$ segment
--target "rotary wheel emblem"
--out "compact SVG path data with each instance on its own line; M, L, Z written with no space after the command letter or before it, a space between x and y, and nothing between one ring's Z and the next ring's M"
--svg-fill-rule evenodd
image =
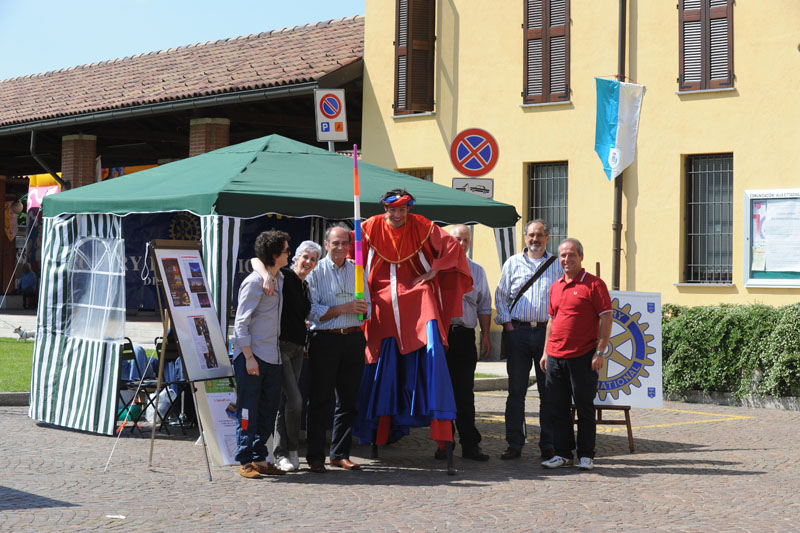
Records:
M646 367L654 365L654 361L647 357L657 350L648 344L655 338L651 335L646 334L649 324L640 321L642 313L631 314L631 306L627 304L620 308L619 300L615 298L612 303L612 311L613 321L609 349L605 355L605 362L600 371L598 387L598 393L601 401L606 399L609 393L614 400L619 400L620 390L626 394L631 394L630 386L641 387L640 377L645 379L649 374Z
M169 228L169 234L171 239L180 240L199 240L201 235L201 230L198 218L188 213L180 212L173 217Z

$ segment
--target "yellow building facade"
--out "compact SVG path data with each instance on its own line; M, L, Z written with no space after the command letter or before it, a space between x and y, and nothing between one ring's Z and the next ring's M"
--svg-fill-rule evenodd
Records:
M646 86L640 118L636 160L623 174L621 290L662 293L662 302L689 305L762 302L773 306L794 303L800 296L800 271L765 287L754 279L753 247L745 190L800 189L800 58L800 3L796 0L628 0L625 69L629 80ZM484 178L493 179L493 199L514 205L522 218L516 227L517 250L521 252L523 222L541 211L531 187L554 168L566 188L565 233L581 240L585 247L584 267L593 272L598 262L602 276L611 289L614 190L594 149L596 113L595 77L613 78L617 72L619 4L616 0L504 0L493 2L474 0L437 0L433 4L432 106L417 112L397 112L398 17L410 6L421 17L418 0L366 0L362 156L370 163L432 176L433 181L448 186L461 175L450 162L450 143L466 128L482 128L493 135L500 149L497 164ZM550 37L566 36L566 98L526 104L526 48L532 25L527 17L543 4L546 16L566 10L567 31L551 30ZM486 268L490 286L495 286L501 272L492 229L476 227L472 257ZM715 70L728 69L728 85L714 83ZM719 44L727 36L728 56L720 61ZM697 84L688 84L693 72L707 67ZM692 44L697 44L696 64L691 56ZM708 35L712 44L701 47Z

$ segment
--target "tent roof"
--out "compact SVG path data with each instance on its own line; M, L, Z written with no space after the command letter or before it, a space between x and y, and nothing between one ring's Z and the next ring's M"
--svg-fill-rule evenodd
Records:
M353 159L276 135L270 135L129 175L45 197L43 204L44 215L50 217L65 213L109 213L118 215L186 210L199 215L214 214L244 218L270 213L299 217L314 216L336 219L353 218ZM414 211L438 222L449 223L479 223L493 227L513 226L519 218L513 206L490 200L359 161L360 192L362 218L382 212L377 200L387 190L404 187L418 199Z

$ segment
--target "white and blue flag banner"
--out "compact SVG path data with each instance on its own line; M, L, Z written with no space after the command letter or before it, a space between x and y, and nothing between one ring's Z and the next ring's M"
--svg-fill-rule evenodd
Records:
M597 104L595 150L603 164L604 170L610 182L634 161L640 112L645 87L641 85L598 78L596 78Z

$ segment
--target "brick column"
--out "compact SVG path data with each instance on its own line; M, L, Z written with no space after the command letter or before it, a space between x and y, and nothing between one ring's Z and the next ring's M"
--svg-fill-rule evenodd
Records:
M190 157L218 149L230 145L230 139L229 131L230 127L230 120L223 118L202 118L190 120L190 144L189 155Z
M62 178L71 182L72 188L76 188L96 182L96 136L92 135L77 134L62 136L62 153L61 170Z

